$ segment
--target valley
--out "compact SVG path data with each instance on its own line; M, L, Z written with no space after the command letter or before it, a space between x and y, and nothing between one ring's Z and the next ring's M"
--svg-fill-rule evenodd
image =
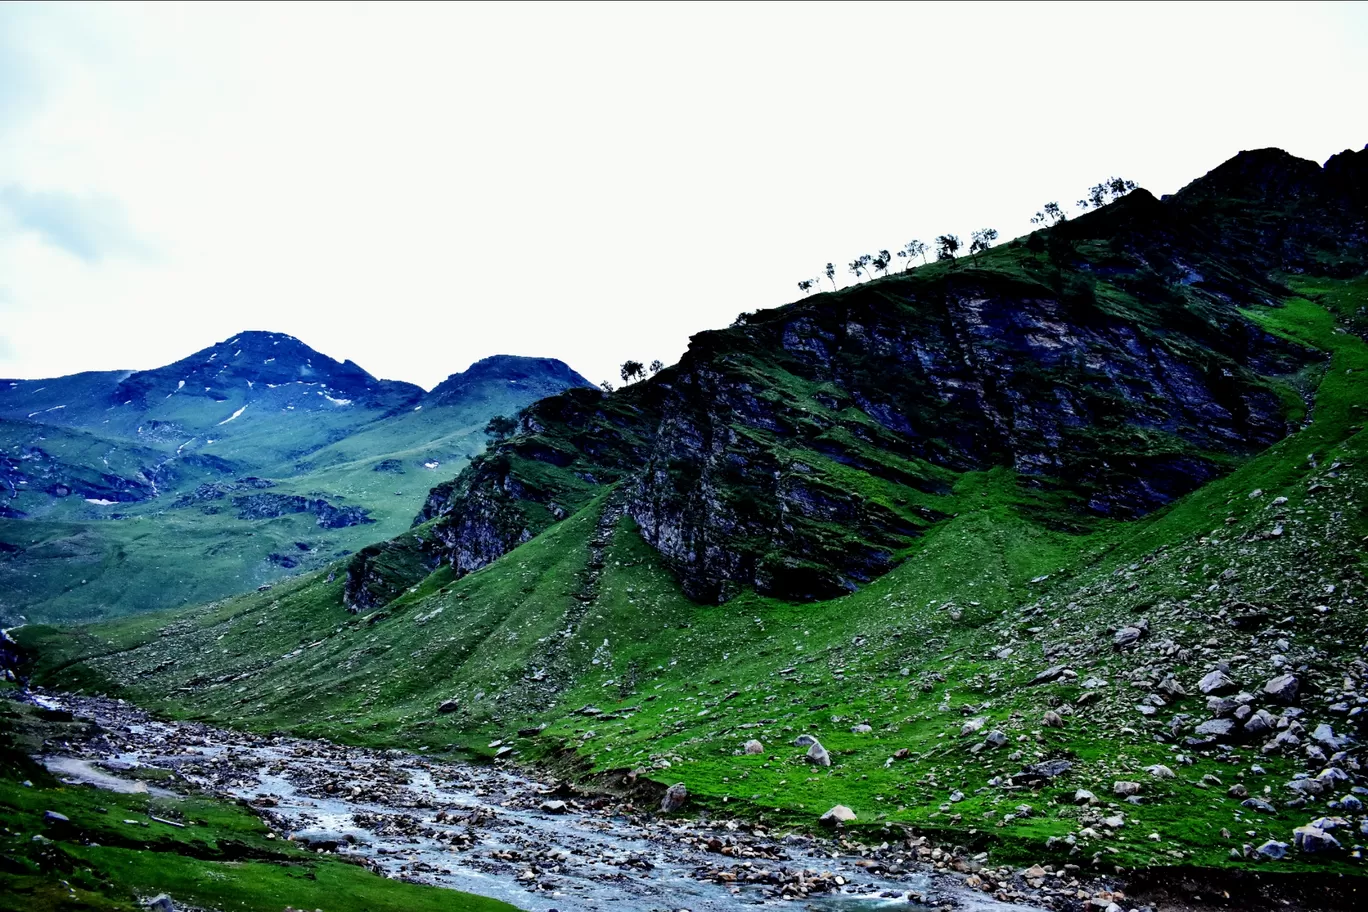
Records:
M504 356L486 358L427 393L414 385L376 380L352 362L340 363L281 333L244 333L159 370L82 375L39 381L0 381L0 478L5 488L0 516L0 619L9 625L25 619L77 621L200 602L253 588L313 568L405 531L432 486L485 447L488 419L516 411L540 397L586 381L558 361Z
M1361 562L1368 535L1368 152L1346 152L1321 166L1273 149L1242 153L1163 200L1137 188L1096 209L959 261L951 258L739 317L731 327L698 334L680 362L611 392L575 383L519 406L516 427L410 500L407 518L369 506L374 534L262 586L75 626L31 623L12 629L11 677L58 693L117 696L157 716L167 738L210 724L245 757L223 794L275 800L283 829L355 810L310 784L344 772L383 792L372 765L391 750L403 801L457 802L441 778L498 798L516 830L564 809L570 850L620 859L643 855L700 909L716 901L717 859L663 844L736 846L842 872L842 887L916 891L930 907L1017 902L1061 910L1354 908L1363 873L1368 778L1361 753L1368 708L1368 581ZM476 876L500 872L487 894L537 910L607 902L591 872L559 856L475 871L427 855L455 835L441 826L404 845L405 866L340 842L401 877L479 892ZM341 438L334 477L319 459L306 484L205 494L269 524L290 517L317 526L354 504L346 479L397 457L384 422ZM254 767L287 738L327 741L290 757L288 781L265 784ZM565 901L511 886L527 862ZM902 880L859 877L859 856L902 868Z

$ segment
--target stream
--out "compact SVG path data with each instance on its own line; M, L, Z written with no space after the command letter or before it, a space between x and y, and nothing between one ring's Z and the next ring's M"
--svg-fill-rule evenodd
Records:
M98 723L101 734L41 759L59 779L119 790L168 795L175 793L118 775L143 766L174 771L164 785L247 801L277 834L319 850L355 857L385 876L493 897L534 912L661 911L718 912L801 901L799 908L819 910L952 909L980 912L1039 910L1038 906L1003 903L964 885L962 876L939 872L905 845L861 848L798 834L778 835L734 821L662 818L605 797L586 796L505 768L446 762L396 750L380 751L309 740L244 733L195 723L160 721L120 700L37 692L28 699Z

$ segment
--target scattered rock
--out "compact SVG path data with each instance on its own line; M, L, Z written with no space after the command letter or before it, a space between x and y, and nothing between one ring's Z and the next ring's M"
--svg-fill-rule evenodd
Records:
M687 788L683 783L677 783L666 790L660 805L660 810L667 813L676 811L687 802L689 795Z
M1236 729L1236 722L1231 719L1219 718L1205 721L1195 729L1195 734L1200 737L1219 739L1228 739Z
M1032 679L1028 682L1027 686L1034 686L1051 682L1060 678L1066 670L1066 666L1062 665L1055 665L1039 673Z
M1116 781L1114 784L1114 794L1120 797L1126 797L1139 794L1142 789L1142 785L1138 782L1130 781Z
M1255 850L1256 854L1262 858L1270 860L1279 860L1285 857L1289 847L1287 843L1282 842L1275 840L1269 840L1261 845Z
M1142 638L1144 632L1141 627L1133 626L1128 626L1118 629L1113 638L1113 644L1115 648L1122 649L1134 645Z
M1319 827L1308 825L1296 827L1293 832L1294 843L1299 850L1307 854L1313 854L1339 850L1341 846L1337 839Z
M827 826L833 826L856 820L856 815L849 807L837 804L819 818L819 822Z
M1300 685L1297 677L1291 674L1283 674L1275 677L1266 682L1263 689L1264 695L1277 702L1288 706L1296 701Z
M1200 680L1198 687L1202 694L1210 696L1231 694L1237 692L1239 688L1237 683L1221 670L1213 670Z
M764 750L763 744L758 740L752 739L745 742L743 746L743 752L748 755L757 754L762 754Z

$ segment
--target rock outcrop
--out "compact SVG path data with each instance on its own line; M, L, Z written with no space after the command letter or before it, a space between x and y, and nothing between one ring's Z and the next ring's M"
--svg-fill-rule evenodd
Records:
M1290 432L1289 407L1274 383L1320 356L1263 331L1240 310L1280 296L1268 270L1368 260L1362 187L1368 152L1340 155L1324 168L1267 150L1240 156L1163 202L1141 189L1102 209L995 249L974 265L938 265L741 317L728 329L698 334L680 364L610 395L579 388L539 402L525 411L518 431L432 495L417 522L431 520L457 573L478 569L584 504L606 485L619 483L628 495L627 512L695 599L722 602L746 587L789 599L823 599L845 593L891 568L924 530L945 517L936 508L962 473L1004 467L1019 479L1022 504L1063 527L1092 517L1135 518L1181 496ZM1117 648L1132 646L1142 632L1122 636Z

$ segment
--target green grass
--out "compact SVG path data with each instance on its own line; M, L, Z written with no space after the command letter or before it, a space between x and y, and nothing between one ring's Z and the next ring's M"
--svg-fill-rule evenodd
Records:
M200 604L328 565L373 543L385 541L406 532L436 483L452 477L485 446L484 425L494 413L512 414L527 404L529 395L510 390L464 405L430 408L391 416L364 408L247 412L230 424L195 438L180 457L174 453L189 434L167 440L144 440L134 429L111 426L100 433L0 419L0 456L38 446L59 461L60 474L95 479L101 472L139 480L154 466L168 461L159 478L159 496L139 503L93 505L77 494L61 499L24 488L11 505L29 514L23 519L0 519L0 622L86 622L154 609ZM240 491L217 500L185 505L176 500L204 483L228 483L248 474L277 482L271 493L320 497L337 506L359 506L368 510L373 523L334 529L320 528L311 512L266 519L240 519L231 501ZM143 417L198 426L221 414L229 416L240 403L186 398L165 403ZM398 464L401 472L376 471L381 463ZM136 442L116 436L126 431Z
M38 651L38 677L52 685L109 689L176 716L462 756L486 756L495 737L514 743L520 759L607 777L635 768L659 783L685 782L697 807L805 828L834 803L850 805L872 839L892 823L986 849L1000 862L1044 858L1046 839L1080 831L1073 790L1087 787L1127 821L1114 835L1082 840L1074 862L1102 867L1247 866L1228 854L1242 843L1282 838L1324 808L1255 815L1224 793L1236 780L1283 803L1283 785L1302 765L1241 745L1226 757L1189 752L1155 740L1175 712L1205 717L1201 698L1187 697L1147 719L1127 681L1151 667L1172 671L1190 690L1216 659L1234 659L1250 688L1271 674L1269 634L1231 630L1222 613L1246 601L1273 607L1272 627L1294 643L1323 694L1305 706L1319 720L1365 624L1361 539L1368 531L1368 481L1354 468L1367 458L1368 345L1345 329L1368 296L1368 280L1297 282L1297 298L1247 314L1267 329L1329 353L1329 364L1302 379L1315 396L1311 424L1176 503L1141 520L1061 523L1067 502L1003 469L955 474L866 452L917 485L882 480L810 453L794 454L837 483L898 511L917 504L945 515L907 543L898 567L848 597L820 603L790 603L745 592L721 606L693 603L626 519L609 542L596 588L589 593L588 541L611 490L483 570L457 580L442 569L373 615L349 617L325 573L166 618L116 621L71 632L22 628L20 640ZM987 784L1041 758L1069 758L1075 768L1054 787L1008 793ZM1153 638L1173 651L1115 652L1108 631L1143 614L1153 618ZM1010 746L973 755L959 727L979 714L1010 737ZM808 766L790 742L801 732L818 736L835 758L830 770ZM1276 868L1361 873L1357 861L1293 859ZM1057 662L1077 670L1078 680L1026 688L1031 676ZM1147 803L1132 807L1110 795L1118 778L1145 782ZM1084 707L1079 681L1105 678L1100 698ZM1179 778L1153 781L1144 766L1171 765ZM1051 707L1064 712L1064 728L1047 728L1040 720ZM752 736L766 745L762 756L739 753ZM453 714L435 712L449 698L460 704ZM1218 776L1224 786L1201 787L1204 775ZM516 731L545 725L534 738Z

